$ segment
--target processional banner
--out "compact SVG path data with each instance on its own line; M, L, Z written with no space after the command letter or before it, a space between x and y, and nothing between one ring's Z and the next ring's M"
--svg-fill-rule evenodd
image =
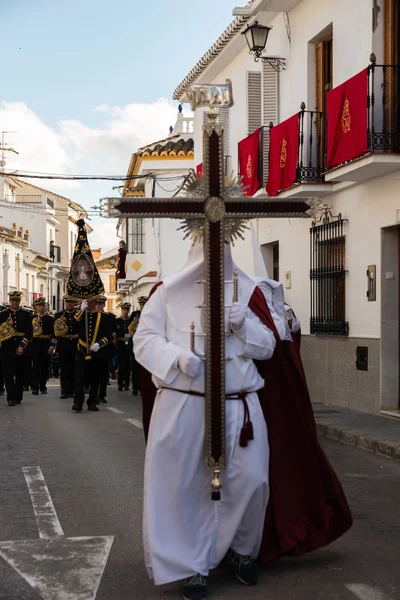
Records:
M297 112L294 116L270 129L270 149L269 172L267 186L267 192L269 196L276 196L279 192L289 188L296 183L299 146L299 117Z
M367 107L368 91L368 68L364 70L331 91L327 95L327 168L334 167L361 156L368 151L368 111Z
M259 160L260 134L260 129L257 129L253 134L240 141L238 145L239 172L242 179L242 185L247 188L244 192L246 196L252 196L257 192L260 187L260 183L258 174Z

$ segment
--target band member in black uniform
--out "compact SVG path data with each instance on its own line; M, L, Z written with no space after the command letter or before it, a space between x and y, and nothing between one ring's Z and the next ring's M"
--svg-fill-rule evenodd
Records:
M75 318L77 322L79 335L78 342L78 347L75 364L75 389L73 410L77 412L82 412L85 396L85 380L89 385L89 396L87 400L88 411L99 411L97 406L101 372L108 357L108 345L112 340L112 328L111 321L106 314L96 311L97 299L83 300L81 305L81 309L76 313ZM87 310L87 332L86 329L86 320L85 313ZM89 340L87 345L86 332Z
M118 391L125 391L129 390L130 377L131 359L133 348L132 338L129 332L129 326L133 318L128 315L132 304L126 302L121 305L121 316L116 319L117 339L118 374Z
M53 318L47 312L46 302L45 298L41 297L34 300L34 306L36 313L32 319L33 336L31 344L32 362L32 395L39 395L39 389L41 394L47 394L47 382L49 374L50 356L55 352L56 341L53 335Z
M96 310L104 315L110 320L113 337L112 341L107 345L107 352L104 358L104 364L101 368L100 381L98 396L99 403L107 403L106 397L107 393L107 386L109 378L110 362L114 353L114 347L113 340L116 333L116 317L113 313L107 312L104 310L107 299L104 295L99 297Z
M0 358L0 396L3 396L5 391L5 387L4 380L2 364L1 357ZM0 315L2 311L6 309L7 308L3 305L0 305ZM1 344L0 342L0 346L1 348Z
M55 314L54 321L54 332L57 342L57 351L59 360L61 399L74 398L74 374L78 337L78 325L75 316L75 302L68 296L64 295L65 309Z
M131 359L132 379L132 394L136 396L140 394L140 366L136 359L132 349ZM148 299L148 297L142 296L138 298L139 310L132 313L131 319L130 332L133 338L139 323L140 316L144 306Z
M7 396L7 401L9 406L13 406L21 403L23 398L24 378L24 352L29 344L33 334L31 315L26 311L20 308L22 293L18 291L9 293L10 304L10 308L0 313L0 336L1 348L0 352Z

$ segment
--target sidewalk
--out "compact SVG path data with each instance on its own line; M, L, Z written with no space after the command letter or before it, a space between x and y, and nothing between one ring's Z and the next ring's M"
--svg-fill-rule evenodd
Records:
M380 416L366 414L340 407L330 406L320 403L313 404L318 433L324 436L378 455L400 462L400 421L393 420Z

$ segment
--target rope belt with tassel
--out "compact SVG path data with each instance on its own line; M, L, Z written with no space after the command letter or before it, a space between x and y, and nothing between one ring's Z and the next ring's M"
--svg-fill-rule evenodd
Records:
M254 440L253 426L250 417L250 412L247 400L247 396L250 392L243 391L226 395L225 400L239 400L242 402L244 410L244 418L239 440L239 445L242 447L247 447L249 441ZM167 387L161 387L158 389L173 391L187 395L204 398L206 396L201 393L193 391L188 391Z

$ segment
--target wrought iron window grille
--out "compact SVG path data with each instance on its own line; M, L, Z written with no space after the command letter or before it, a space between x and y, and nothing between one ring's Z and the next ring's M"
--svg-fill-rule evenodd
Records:
M310 333L315 335L344 336L349 336L349 324L346 320L346 277L347 273L346 266L345 241L345 226L348 221L340 214L334 217L326 204L319 219L312 222L310 233Z

